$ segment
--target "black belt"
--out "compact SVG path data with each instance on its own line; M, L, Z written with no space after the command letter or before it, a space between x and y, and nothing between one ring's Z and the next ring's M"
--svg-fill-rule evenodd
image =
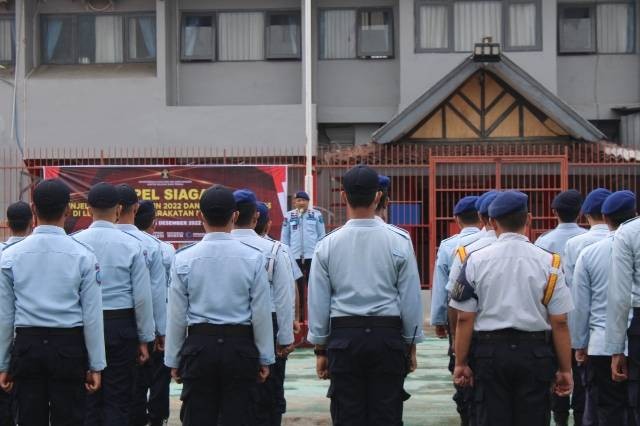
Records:
M202 323L204 324L196 324L188 327L188 335L199 335L233 337L253 337L253 328L249 325L219 325Z
M19 327L15 329L17 335L34 336L41 336L64 335L83 335L83 327L63 328L36 327Z
M135 317L135 311L132 307L128 309L124 309L106 310L103 311L103 317L105 320L116 319L126 319Z
M474 339L481 341L513 341L517 340L522 341L542 341L546 342L550 341L551 333L547 331L529 332L513 329L501 329L503 330L487 331L478 331L473 334Z
M332 329L341 328L387 328L402 329L402 321L400 317L392 316L349 316L345 317L331 317L331 325Z

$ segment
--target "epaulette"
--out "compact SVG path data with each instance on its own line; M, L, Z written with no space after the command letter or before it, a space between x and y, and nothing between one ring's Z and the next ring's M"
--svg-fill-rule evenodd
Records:
M555 228L550 230L549 230L545 232L538 236L538 239L547 235L553 231L555 230Z
M327 233L318 240L318 242L323 240L324 239L328 236L334 233L342 228L342 226L341 226L334 229Z
M459 234L455 234L451 236L440 241L440 246L443 243L448 241L459 236Z
M387 223L386 226L388 229L397 234L400 235L405 238L410 240L411 239L409 234L407 231L392 224Z
M621 224L622 225L632 222L640 218L640 216L636 216L636 217L629 219Z
M81 245L87 249L92 253L94 253L94 249L89 245L85 243L78 240L72 236L70 236L71 239L77 243Z
M549 250L548 250L542 247L538 246L531 242L531 244L532 244L537 248L544 251L549 254L553 256L557 254L559 254Z
M133 234L128 232L129 231L120 231L122 232L130 237L134 238L136 241L141 242L142 240L137 236Z
M17 244L25 240L23 239L21 240L10 243L5 243L7 242L0 243L0 252L4 251L4 250Z
M175 254L177 254L183 251L196 245L198 243L193 243L183 246L176 250Z
M147 232L145 232L146 234L152 238L157 242L161 244L162 242L162 240L161 240L154 235Z
M247 246L262 253L262 249L254 245L253 245L246 241L242 240L236 240Z

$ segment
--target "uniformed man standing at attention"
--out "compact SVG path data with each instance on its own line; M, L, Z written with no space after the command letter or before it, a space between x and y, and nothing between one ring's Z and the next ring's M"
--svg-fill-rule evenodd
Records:
M553 200L551 205L552 211L559 224L554 229L549 231L542 235L535 241L535 245L554 253L563 254L566 242L571 238L587 232L585 229L578 226L577 221L581 209L582 201L582 196L575 190L568 190L557 195Z
M294 203L295 209L288 212L285 217L282 227L282 232L281 241L289 247L291 252L303 273L304 278L297 281L298 290L301 309L301 316L300 320L304 320L306 303L305 298L305 294L308 280L312 257L317 243L325 234L325 226L323 217L319 210L309 208L310 199L308 194L303 191L298 191L294 198Z
M284 399L284 386L285 364L286 357L294 350L293 319L294 308L293 295L293 274L291 270L289 256L283 251L281 242L272 242L259 236L254 230L259 217L256 194L249 190L243 189L233 193L238 211L238 217L231 235L240 241L261 251L267 260L267 270L271 293L271 306L273 330L275 342L276 363L272 366L270 374L266 382L258 387L258 395L255 406L257 420L256 424L268 426L280 426L286 403L279 399Z
M10 231L10 237L4 242L0 243L0 253L5 248L17 242L21 241L31 233L33 224L33 215L30 207L28 203L22 201L18 201L10 205L6 211L7 225ZM8 393L0 391L0 426L13 426L14 424L12 409L12 393Z
M569 331L566 314L574 308L560 268L560 256L531 245L524 232L531 218L528 212L528 197L521 192L509 191L499 194L489 207L489 215L498 237L496 242L469 255L462 269L452 294L451 307L459 310L455 346L456 362L453 381L460 386L474 386L474 423L480 426L513 425L548 425L550 414L550 387L555 382L554 389L557 394L569 395L573 385Z
M172 370L172 376L179 382L183 382L181 419L184 426L230 426L255 424L252 394L256 381L264 382L269 374L269 366L274 363L273 335L270 294L266 260L260 251L232 237L230 233L239 215L232 191L222 186L213 186L204 192L200 200L202 221L206 234L202 241L177 251L172 273L169 294L168 326L165 362Z
M379 188L382 193L380 201L376 209L376 218L378 218L387 224L389 221L389 215L388 211L389 203L389 189L391 182L389 176L379 175Z
M81 426L85 419L85 404L87 392L94 393L101 387L101 372L106 366L100 281L100 269L96 258L91 249L66 234L63 228L65 220L69 214L70 189L59 179L41 181L33 190L33 212L37 219L37 226L31 236L3 250L0 265L0 388L6 392L14 389L17 408L17 423L22 426Z
M446 338L448 321L447 312L447 305L449 296L446 290L450 269L460 237L480 232L481 223L475 206L478 196L466 196L459 200L454 207L453 213L457 224L461 229L460 233L441 241L437 254L432 283L431 320L431 325L436 327L436 335L440 338Z
M169 417L170 413L170 369L164 365L164 350L155 342L148 345L150 360L139 368L139 374L132 402L130 426L162 426ZM166 275L167 284L169 280L170 270L176 252L172 245L160 240L154 236L156 219L156 210L153 202L148 200L139 201L139 206L135 215L134 224L141 231L150 236L159 244L162 254L162 262Z
M629 381L628 386L629 402L636 425L640 423L640 285L640 222L634 211L633 218L623 223L614 234L607 297L607 309L605 331L606 350L608 354L612 354L612 379L617 382ZM630 191L625 191L626 198L630 199L634 194ZM630 326L627 320L633 307L633 314ZM628 359L625 355L625 347L628 339Z
M101 282L107 366L102 375L102 389L89 397L88 404L86 425L120 426L128 424L131 401L130 392L134 383L132 372L137 362L146 363L149 357L147 343L155 340L155 329L153 321L152 301L149 275L140 241L136 238L120 231L115 226L120 210L118 190L113 185L106 183L98 183L92 187L88 193L89 212L94 220L90 227L73 235L74 238L92 248L101 266Z
M576 264L572 287L576 308L572 315L572 343L576 351L576 360L586 366L588 380L587 385L588 402L593 404L589 411L593 414L591 419L584 418L584 423L595 424L602 426L610 426L627 425L630 418L629 401L627 393L627 382L616 382L611 379L611 357L606 348L605 335L607 299L614 232L622 223L636 216L636 196L629 191L619 191L609 196L601 207L601 212L611 231L608 236L583 249Z
M398 231L375 218L375 210L381 198L377 173L367 166L359 165L348 171L343 178L342 200L347 204L348 221L344 226L332 232L319 242L312 263L309 288L309 326L308 341L315 344L317 372L320 379L330 379L331 414L334 425L398 426L402 424L403 401L405 397L403 385L406 374L416 369L415 344L423 339L423 317L418 270L411 242L406 233Z

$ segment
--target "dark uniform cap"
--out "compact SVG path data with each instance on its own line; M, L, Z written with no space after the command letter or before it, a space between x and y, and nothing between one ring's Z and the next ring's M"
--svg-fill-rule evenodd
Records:
M492 203L499 194L501 192L495 191L490 191L490 192L483 194L482 201L479 207L478 212L482 215L486 216L489 215L489 208Z
M466 212L473 211L477 211L476 204L477 199L478 201L479 196L465 196L457 202L454 208L453 214L456 216L460 215Z
M40 182L34 189L32 198L35 205L40 208L43 207L56 207L65 205L70 202L70 194L71 192L69 188L65 183L58 179L50 179Z
M378 175L372 168L365 165L357 165L346 172L343 178L343 187L346 192L350 194L355 194L368 195L376 192L380 189Z
M301 191L300 191L296 193L294 198L298 199L299 198L304 199L308 201L310 200L310 198L307 192Z
M7 208L6 215L7 219L12 222L14 221L27 222L32 219L32 212L29 204L23 201L20 201L13 203Z
M263 202L258 202L257 205L257 210L259 213L258 223L261 224L266 223L269 219L269 209L267 205Z
M636 195L631 191L625 190L615 192L608 197L607 198L602 205L601 209L601 213L605 215L611 215L620 212L625 212L637 209L636 208Z
M582 206L581 211L582 214L590 215L591 214L600 214L602 206L604 201L613 193L607 189L601 188L597 188L589 193L586 197Z
M246 189L241 189L233 192L233 194L236 204L246 203L249 204L257 204L257 198L254 192L250 190Z
M155 206L153 202L149 200L143 200L139 202L139 206L138 210L136 214L136 218L140 217L153 216L155 215Z
M96 208L110 208L115 207L118 203L120 198L117 190L115 186L108 183L102 182L92 186L88 193L87 199L90 206Z
M489 216L493 218L499 218L508 214L528 211L528 196L522 192L516 191L506 191L498 194L489 206L488 211Z
M495 193L496 195L498 192L493 190L484 193L480 195L476 201L475 205L475 209L479 212L480 212L481 206L485 199Z
M572 210L574 211L579 210L582 204L582 197L578 191L574 190L570 190L559 193L553 200L551 206L552 209L561 210Z
M117 186L117 190L119 195L119 203L126 207L138 203L138 197L135 191L130 185L126 184L121 184Z
M206 214L223 215L237 210L236 203L233 192L228 188L221 185L215 185L205 190L200 199L200 208L202 212Z
M380 175L378 177L379 182L379 186L380 190L384 190L389 188L391 181L390 183L390 179L388 176Z

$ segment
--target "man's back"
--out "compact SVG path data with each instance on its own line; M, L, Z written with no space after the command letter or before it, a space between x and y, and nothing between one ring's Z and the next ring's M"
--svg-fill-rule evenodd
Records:
M584 228L579 227L576 223L561 223L555 228L542 235L535 241L535 245L553 253L563 254L566 242L571 238L584 233L587 232Z

